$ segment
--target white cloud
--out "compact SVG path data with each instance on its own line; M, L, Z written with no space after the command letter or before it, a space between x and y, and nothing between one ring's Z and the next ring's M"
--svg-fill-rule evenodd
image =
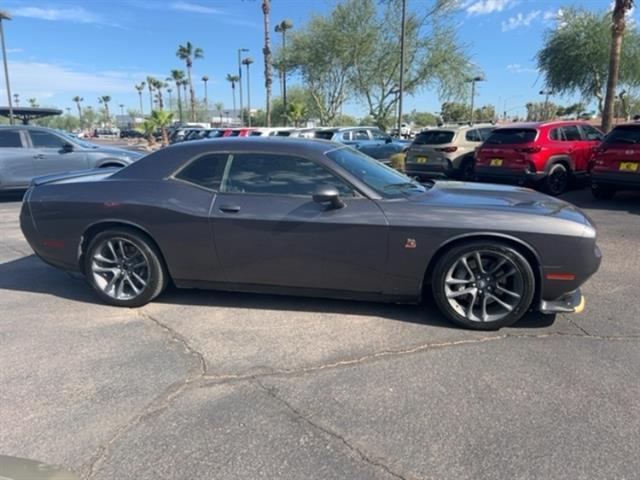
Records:
M500 12L515 5L517 2L517 0L478 0L471 3L467 4L466 8L466 12L471 15L481 15L490 14L496 12Z
M73 6L75 7L61 8L20 7L11 10L11 14L18 17L24 17L52 21L68 21L78 23L105 23L102 17L79 6Z
M511 72L519 74L524 73L533 73L537 72L537 70L532 68L524 67L520 64L516 63L512 64L507 65L506 69Z
M6 51L8 53L19 53L23 52L23 49L21 48L7 48Z
M35 62L9 61L9 71L12 90L20 94L21 98L35 97L39 99L44 99L59 95L84 95L88 100L93 96L110 94L129 93L134 92L134 84L152 73L133 71L114 71L88 72L75 69L71 67L47 63Z
M542 12L539 10L535 10L525 14L521 13L521 12L505 21L502 22L502 31L507 31L523 27L527 27L535 20L540 17Z
M543 13L543 20L546 21L554 20L558 18L562 13L562 12L561 8L557 10L548 10Z
M219 14L223 13L221 10L211 7L194 3L179 1L171 4L171 8L175 10L190 12L194 13L209 14Z

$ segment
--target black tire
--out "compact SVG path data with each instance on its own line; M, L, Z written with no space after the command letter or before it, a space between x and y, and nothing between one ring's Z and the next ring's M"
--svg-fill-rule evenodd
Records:
M593 197L599 200L609 200L613 198L616 193L616 190L610 187L596 186L592 185L591 190Z
M529 310L535 293L536 285L535 277L532 267L527 260L519 251L508 244L499 241L483 240L481 241L472 241L452 247L444 253L435 266L431 280L433 296L439 309L447 319L462 327L477 330L493 330L512 325L516 322ZM478 319L470 319L461 313L460 308L454 308L447 297L447 279L450 272L464 255L473 255L474 252L479 252L491 259L494 254L496 258L505 258L507 267L512 267L521 280L519 282L519 299L513 299L512 310L505 314L501 318L484 320ZM475 294L470 305L476 305L476 301L482 302L482 295L477 300ZM495 307L502 309L493 299L488 299L487 302L492 302ZM473 279L473 289L478 293L477 285ZM513 287L503 284L504 288L512 289ZM498 290L494 289L491 293L498 295ZM480 308L479 304L477 307L472 307L472 316L475 308ZM502 271L498 270L496 276L501 275ZM487 292L487 296L496 297ZM483 308L487 311L487 303ZM496 283L492 282L495 289ZM490 263L484 266L489 267ZM507 297L502 297L503 301ZM459 288L467 288L463 286Z
M569 173L566 166L560 163L557 163L552 166L544 180L544 191L550 195L557 196L565 192L568 187L570 182Z
M124 227L110 229L100 232L90 240L84 259L84 267L85 277L96 293L104 302L112 305L126 307L139 307L148 303L162 293L166 286L169 278L161 254L148 236L133 229ZM122 271L112 259L118 259L117 255L110 257L106 263L95 263L100 261L94 258L109 242L124 244L124 248L134 252L138 251L135 258L147 263L137 273L144 272L145 287L136 281L140 293L135 293L128 277L127 281L129 286L125 285L123 289L131 291L130 298L117 298L105 292L105 282L117 275L108 272L103 276L93 270L97 267L110 267L118 268L122 277ZM130 275L127 270L124 276ZM115 286L111 289L115 290Z
M472 157L468 157L462 160L457 176L459 180L463 181L468 182L474 181L475 175L474 164L474 160Z

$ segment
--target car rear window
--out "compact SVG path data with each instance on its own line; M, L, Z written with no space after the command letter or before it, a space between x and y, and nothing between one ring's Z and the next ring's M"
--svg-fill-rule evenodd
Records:
M605 144L623 143L628 144L640 144L640 125L636 126L631 125L629 126L619 126L613 129L606 137L604 141Z
M15 131L7 130L0 130L0 148L21 148L22 144L19 132Z
M413 143L416 145L431 145L444 144L451 143L454 137L455 132L451 131L429 130L431 131L422 132L417 135Z
M332 131L316 131L318 132L314 132L314 138L326 140L330 140L334 137L334 132Z
M536 129L512 128L501 128L493 131L486 141L487 144L516 144L529 143L534 141L537 133Z

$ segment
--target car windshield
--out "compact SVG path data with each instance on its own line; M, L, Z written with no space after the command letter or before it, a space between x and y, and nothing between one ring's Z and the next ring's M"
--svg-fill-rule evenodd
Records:
M333 137L335 133L334 131L316 131L313 136L318 139L327 140L331 140Z
M380 162L349 147L344 147L327 152L326 156L360 180L383 197L396 197L411 194L422 193L426 191L426 187Z
M608 134L604 141L605 144L614 144L618 143L633 144L640 144L640 126L628 125L630 126L618 126Z
M502 128L493 131L487 139L485 143L490 144L518 144L529 143L535 140L537 132L535 129L515 128Z
M66 132L59 132L59 134L65 138L65 139L74 144L79 145L85 148L99 148L97 145L87 142L84 141L75 136L70 135Z
M453 139L454 135L454 131L434 130L422 132L417 135L413 143L416 145L434 145L451 143Z

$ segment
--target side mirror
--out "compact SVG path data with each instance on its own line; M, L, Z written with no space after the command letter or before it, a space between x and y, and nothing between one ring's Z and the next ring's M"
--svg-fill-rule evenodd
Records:
M65 153L69 153L73 151L74 149L73 145L69 143L65 143L62 148L62 152Z
M313 201L317 203L330 203L331 207L335 209L339 209L344 207L345 203L340 199L339 192L335 186L321 186L316 189L313 195Z

